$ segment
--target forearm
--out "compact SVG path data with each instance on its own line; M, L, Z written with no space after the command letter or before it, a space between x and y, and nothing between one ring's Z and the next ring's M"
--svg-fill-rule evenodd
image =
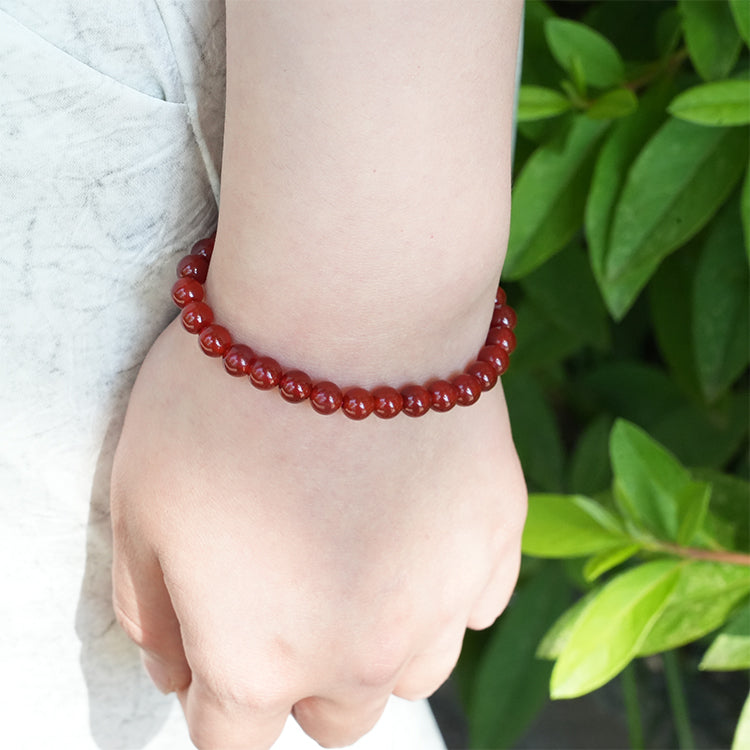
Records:
M313 378L333 378L342 385L376 385L385 379L393 385L451 373L472 359L485 336L507 240L510 197L510 133L520 2L248 2L236 0L227 3L227 113L219 231L208 287L214 310L238 337L289 366L305 368Z

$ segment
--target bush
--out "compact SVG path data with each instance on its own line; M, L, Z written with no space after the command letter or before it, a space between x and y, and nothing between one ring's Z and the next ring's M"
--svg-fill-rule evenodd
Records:
M582 696L621 674L632 747L645 747L633 659L660 653L674 720L674 737L682 749L693 745L682 682L698 648L701 671L750 669L750 597L748 422L750 191L748 168L750 85L748 50L750 7L748 0L700 0L547 4L533 0L526 4L524 65L520 95L510 242L503 281L518 312L518 348L504 382L517 446L531 492L521 579L509 609L488 633L468 635L456 678L469 716L473 748L509 748L548 699ZM732 747L750 747L750 704L745 704Z

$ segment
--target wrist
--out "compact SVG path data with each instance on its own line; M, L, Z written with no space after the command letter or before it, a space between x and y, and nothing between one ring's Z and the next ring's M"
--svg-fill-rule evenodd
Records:
M385 383L402 384L425 381L462 370L473 359L487 336L503 251L486 241L477 248L453 257L434 251L442 261L429 263L430 250L408 253L410 263L424 269L421 275L402 271L407 262L387 264L388 253L380 253L377 260L366 252L350 251L350 265L340 262L347 254L344 248L330 246L318 253L314 263L294 263L300 253L257 241L256 248L246 247L232 235L224 235L220 228L205 292L217 318L231 330L234 338L274 357L285 367L293 366L305 371L315 380L332 380L344 386L357 384L368 388Z

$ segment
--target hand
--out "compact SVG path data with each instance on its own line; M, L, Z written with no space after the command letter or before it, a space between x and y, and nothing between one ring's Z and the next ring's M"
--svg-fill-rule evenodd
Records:
M506 605L517 577L526 497L500 386L483 396L475 406L413 419L349 421L341 414L323 417L306 405L287 405L276 393L258 392L243 379L231 378L174 322L151 349L133 391L113 473L112 506L115 551L114 600L119 622L144 652L146 667L161 690L178 692L197 748L268 748L280 733L290 711L308 734L326 747L351 743L375 725L391 692L411 700L429 695L449 676L458 656L465 628L487 628Z

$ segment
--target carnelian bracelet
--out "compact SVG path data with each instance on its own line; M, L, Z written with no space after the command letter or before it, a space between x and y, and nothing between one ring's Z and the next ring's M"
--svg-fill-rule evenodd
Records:
M172 287L172 299L182 310L181 317L184 328L189 332L198 335L201 348L210 357L222 357L226 372L235 377L248 376L252 385L261 390L269 390L277 387L285 400L292 403L309 400L314 410L321 414L332 414L340 408L346 416L354 420L361 420L373 413L384 419L392 418L400 412L412 417L422 416L429 411L446 412L456 405L469 406L478 400L482 392L494 387L498 379L508 368L510 355L515 348L516 340L513 332L516 322L516 313L506 302L505 292L498 287L491 325L485 344L480 350L475 361L449 380L437 379L423 386L410 384L398 390L387 385L370 390L360 387L349 388L344 391L332 382L326 381L314 383L306 373L296 369L284 370L274 358L257 354L247 345L234 343L228 329L214 322L213 309L205 302L203 284L206 278L214 245L214 236L194 243L190 253L179 262L177 268L178 279Z

